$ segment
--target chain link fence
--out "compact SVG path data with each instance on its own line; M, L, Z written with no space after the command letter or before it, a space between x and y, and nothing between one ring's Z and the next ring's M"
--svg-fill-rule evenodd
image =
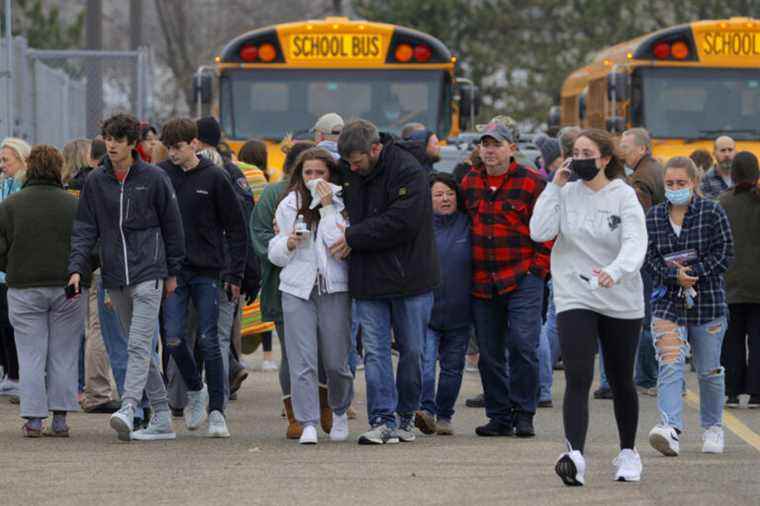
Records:
M141 119L150 119L152 115L152 99L153 69L151 52L145 48L135 51L37 50L29 47L23 38L15 38L14 43L12 72L8 72L7 53L4 39L0 44L0 68L6 71L0 75L0 133L24 138L32 143L45 143L61 147L70 140L81 137L93 137L98 134L100 121L115 112L129 112ZM6 99L12 93L12 104Z

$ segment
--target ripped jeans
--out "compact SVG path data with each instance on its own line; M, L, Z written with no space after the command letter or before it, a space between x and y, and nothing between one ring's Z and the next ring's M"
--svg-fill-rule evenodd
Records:
M703 429L722 425L725 385L725 372L720 362L723 339L727 328L727 319L723 317L703 325L679 326L674 322L654 318L652 324L652 332L659 368L657 405L662 418L662 423L672 426L680 431L684 429L682 415L683 402L682 395L685 367L685 359L691 345L692 355L699 381L700 411L700 421Z

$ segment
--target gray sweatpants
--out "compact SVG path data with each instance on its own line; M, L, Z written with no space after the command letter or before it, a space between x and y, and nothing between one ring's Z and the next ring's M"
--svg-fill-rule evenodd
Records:
M50 411L79 411L80 407L77 401L80 341L83 333L88 295L86 288L77 298L66 299L63 287L8 289L7 293L10 322L14 329L20 371L20 415L26 418L46 418Z
M295 417L299 422L305 425L311 424L316 426L320 420L320 410L318 390L318 358L322 359L328 385L328 402L332 410L338 415L344 414L350 405L353 397L353 377L348 365L348 355L351 344L350 330L351 316L351 307L350 298L347 292L319 295L313 290L308 301L282 292L282 301L287 353L290 369L291 393Z
M163 289L163 280L151 280L119 289L108 289L112 302L124 331L128 336L128 360L122 401L135 407L139 405L144 390L154 411L168 411L167 392L160 371L159 363L152 351L152 343L158 319Z

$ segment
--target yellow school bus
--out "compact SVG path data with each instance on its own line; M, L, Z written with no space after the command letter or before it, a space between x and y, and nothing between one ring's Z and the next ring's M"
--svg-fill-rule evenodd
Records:
M653 139L654 156L663 160L679 155L687 156L696 149L713 150L713 140L720 135L727 135L737 140L737 150L749 150L760 156L760 20L747 18L734 18L726 20L698 21L661 30L601 51L590 64L571 73L561 89L560 124L600 128L617 131L636 126L647 128Z
M251 31L231 40L215 59L218 94L217 112L224 132L234 150L238 150L241 144L252 137L264 139L269 144L269 161L272 180L279 180L283 156L278 144L289 132L304 135L324 113L337 112L347 121L360 117L374 122L380 130L396 133L408 122L421 122L436 133L440 139L458 135L460 126L459 115L460 104L455 94L458 90L455 75L456 59L438 39L423 33L398 26L337 17L276 25ZM468 100L474 95L462 93L463 105L470 109Z

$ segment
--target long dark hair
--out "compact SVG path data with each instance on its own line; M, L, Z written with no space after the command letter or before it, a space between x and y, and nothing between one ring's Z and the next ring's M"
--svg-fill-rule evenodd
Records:
M317 160L322 161L328 170L328 175L329 181L332 181L337 173L338 167L336 162L331 153L323 148L315 147L311 147L300 154L295 162L290 178L288 186L283 196L288 195L291 191L296 193L297 196L298 214L303 215L305 222L310 226L319 222L320 215L318 208L310 209L312 201L311 193L307 188L303 176L303 168L306 161Z
M585 129L580 132L576 138L585 137L592 141L598 148L602 157L610 156L610 161L604 169L605 176L610 180L624 176L624 165L621 158L618 153L617 145L614 136L606 131L598 129Z

